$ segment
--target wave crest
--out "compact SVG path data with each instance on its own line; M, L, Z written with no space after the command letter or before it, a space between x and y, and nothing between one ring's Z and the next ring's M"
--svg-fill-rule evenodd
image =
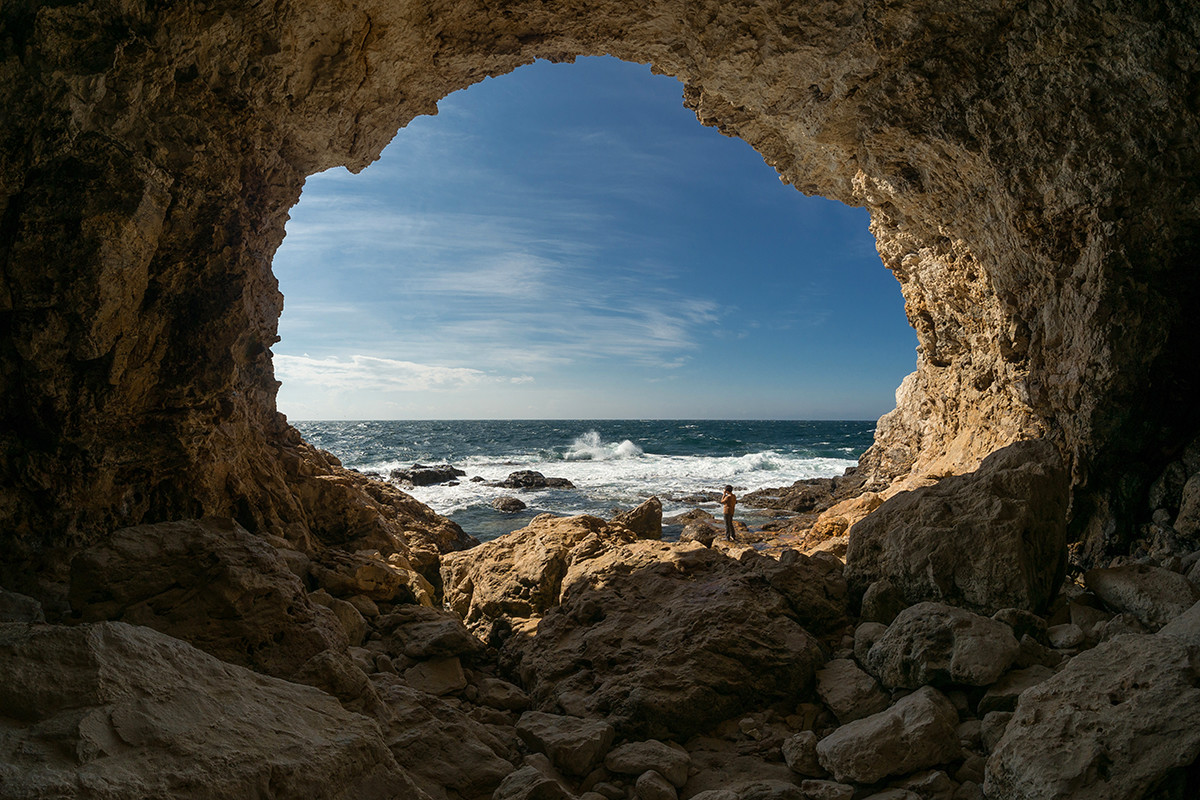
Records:
M563 459L570 461L602 461L639 458L643 455L642 449L628 439L624 440L619 443L611 442L605 443L596 431L588 431L575 439L571 446L564 454Z

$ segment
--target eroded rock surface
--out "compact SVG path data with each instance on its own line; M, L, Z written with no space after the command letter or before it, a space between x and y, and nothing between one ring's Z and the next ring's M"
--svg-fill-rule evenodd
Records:
M1057 592L1065 571L1068 479L1056 448L1046 440L1016 443L988 457L975 473L944 478L938 484L896 495L852 529L847 556L847 578L860 594L876 581L887 580L910 604L929 600L955 603L989 614L1008 607L1033 610L1045 607Z
M1142 797L1172 778L1172 773L1186 782L1182 772L1200 758L1200 729L1195 724L1196 709L1200 707L1200 685L1196 666L1185 645L1172 637L1133 635L1120 637L1072 659L1066 668L1021 695L1017 708L987 766L986 794L989 800L1109 799Z
M398 792L416 799L428 797L410 781L391 756L374 721L343 709L334 698L316 689L268 677L220 661L180 641L144 627L115 622L72 626L0 624L0 718L7 720L0 741L0 794L12 800L86 797L273 798L392 798Z

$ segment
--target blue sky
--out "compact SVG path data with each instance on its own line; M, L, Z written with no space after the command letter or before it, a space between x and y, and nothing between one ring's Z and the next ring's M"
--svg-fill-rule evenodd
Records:
M876 254L866 211L802 194L783 184L751 146L701 126L682 104L680 83L640 65L589 57L572 64L537 63L443 98L436 117L420 117L402 129L377 162L356 176L340 168L309 177L273 265L286 301L275 356L280 409L292 419L618 418L873 419L894 407L894 390L915 365L915 337L904 316L899 286Z

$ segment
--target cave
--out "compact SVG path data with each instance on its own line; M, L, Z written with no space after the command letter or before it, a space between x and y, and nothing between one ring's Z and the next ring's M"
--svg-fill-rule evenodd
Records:
M0 404L0 586L39 598L48 616L64 613L71 554L129 526L209 517L231 519L247 531L306 551L345 543L400 552L438 590L437 555L462 546L462 532L399 493L354 476L304 442L276 410L271 352L282 303L270 263L307 176L331 167L366 168L401 127L451 92L534 61L610 54L676 78L700 122L747 141L795 189L868 209L883 264L897 276L919 342L917 371L905 379L860 468L878 489L972 474L990 454L1026 440L1048 441L1065 465L1064 503L1073 564L1084 569L1128 551L1154 527L1155 496L1194 452L1200 391L1200 335L1191 317L1200 299L1200 17L1190 3L901 0L809 3L729 0L624 2L397 2L147 3L6 3L0 13L4 139L0 149Z

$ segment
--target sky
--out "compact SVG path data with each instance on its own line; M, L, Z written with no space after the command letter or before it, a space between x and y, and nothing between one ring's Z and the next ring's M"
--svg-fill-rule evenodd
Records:
M785 184L749 145L702 126L682 104L679 81L612 58L581 58L574 64L536 63L445 97L436 116L418 117L398 133L379 160L356 176L341 167L309 177L273 263L285 301L274 358L280 410L293 420L375 419L875 419L895 407L894 389L915 366L916 337L906 320L898 282L879 262L866 211L804 194Z

